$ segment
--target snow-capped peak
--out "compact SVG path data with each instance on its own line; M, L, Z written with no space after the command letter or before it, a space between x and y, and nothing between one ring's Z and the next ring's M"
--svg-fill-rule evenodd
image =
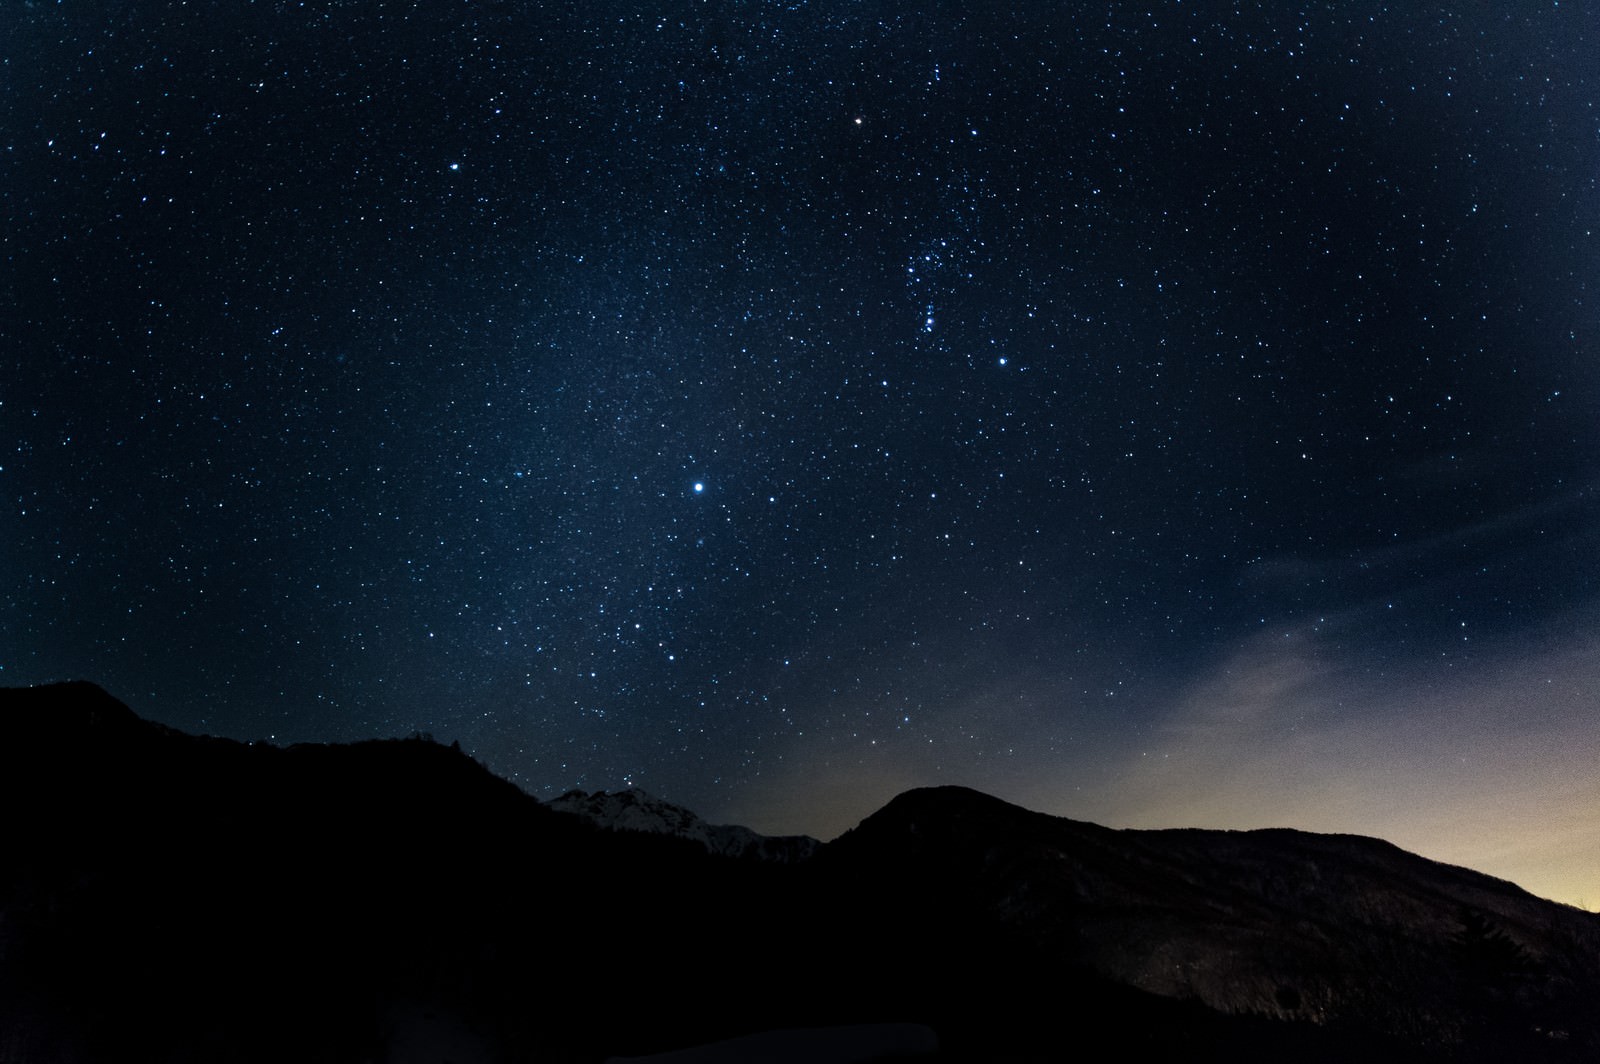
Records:
M730 856L789 862L803 860L811 855L820 844L809 836L764 836L740 825L711 825L691 810L656 797L637 787L615 792L573 790L549 801L549 808L580 816L609 829L665 834L695 840L710 852Z

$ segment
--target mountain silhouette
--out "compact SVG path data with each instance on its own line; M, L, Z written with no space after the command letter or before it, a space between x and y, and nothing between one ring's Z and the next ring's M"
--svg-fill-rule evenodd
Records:
M719 1059L800 1029L794 1045L838 1046L841 1031L930 1031L942 1060L1174 1059L1191 1060L1586 1060L1600 1055L1600 919L1474 872L1430 862L1377 840L1289 831L1117 831L1025 810L974 791L949 787L908 791L809 858L782 864L716 855L691 838L607 829L542 804L455 749L420 738L284 748L187 735L148 721L90 683L0 691L0 788L9 824L0 877L0 1061L595 1061L720 1045L678 1059Z

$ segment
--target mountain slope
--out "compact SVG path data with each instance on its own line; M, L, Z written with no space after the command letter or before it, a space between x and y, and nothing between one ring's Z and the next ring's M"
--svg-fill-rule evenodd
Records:
M1600 918L1532 896L1509 882L1421 858L1377 839L1290 831L1119 831L1027 811L978 792L950 787L907 792L828 847L822 858L852 878L852 890L902 896L918 889L927 909L981 914L986 934L1010 939L1049 964L1069 966L1165 997L1198 1000L1220 1012L1269 1015L1466 1049L1528 1038L1550 1048L1595 1043L1597 1031L1586 997L1600 986Z
M11 813L0 872L0 1060L78 1062L159 1059L394 1061L414 1059L587 1061L660 1052L777 1028L910 1022L936 1031L944 1059L1056 1060L1108 1042L1139 1060L1583 1060L1600 1054L1592 1003L1600 990L1600 921L1484 876L1426 861L1374 840L1293 832L1126 832L1045 816L957 787L907 792L808 860L790 865L719 859L672 836L610 831L543 805L457 751L422 739L282 748L185 735L143 720L92 684L0 692L0 799Z
M586 1060L723 1035L727 1022L670 996L636 996L598 1032L585 1025L594 994L628 958L686 955L718 920L740 921L757 895L735 866L710 870L712 860L672 840L617 836L545 807L456 750L421 739L282 748L189 736L143 721L91 684L3 692L0 698L0 800L14 815L0 869L0 1059L82 1061L158 1059L323 1060L404 1059L408 1049L465 1030L487 1059L503 1057ZM731 973L698 982L697 991L741 1001Z

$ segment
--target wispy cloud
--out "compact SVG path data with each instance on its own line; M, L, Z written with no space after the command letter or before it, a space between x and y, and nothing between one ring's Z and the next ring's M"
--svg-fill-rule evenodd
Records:
M1193 680L1140 750L1123 756L1117 788L1090 801L1076 799L1076 812L1123 826L1291 827L1376 835L1430 856L1508 877L1541 894L1573 902L1600 903L1600 743L1592 724L1600 702L1600 642L1582 617L1574 617L1565 635L1555 631L1539 643L1472 660L1417 662L1380 671L1318 639L1311 623L1290 634L1262 634Z

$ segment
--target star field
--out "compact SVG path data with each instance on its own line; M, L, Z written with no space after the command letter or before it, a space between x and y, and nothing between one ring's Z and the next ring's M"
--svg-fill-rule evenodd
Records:
M1506 876L1562 900L1600 903L1596 617L1600 454L1600 24L1580 4L1271 6L1223 2L902 9L841 2L616 4L39 3L24 5L0 49L3 232L0 681L92 678L146 715L189 730L285 742L433 732L537 794L632 785L757 829L834 835L906 785L960 782L1051 811L1120 825L1293 826L1367 833Z

